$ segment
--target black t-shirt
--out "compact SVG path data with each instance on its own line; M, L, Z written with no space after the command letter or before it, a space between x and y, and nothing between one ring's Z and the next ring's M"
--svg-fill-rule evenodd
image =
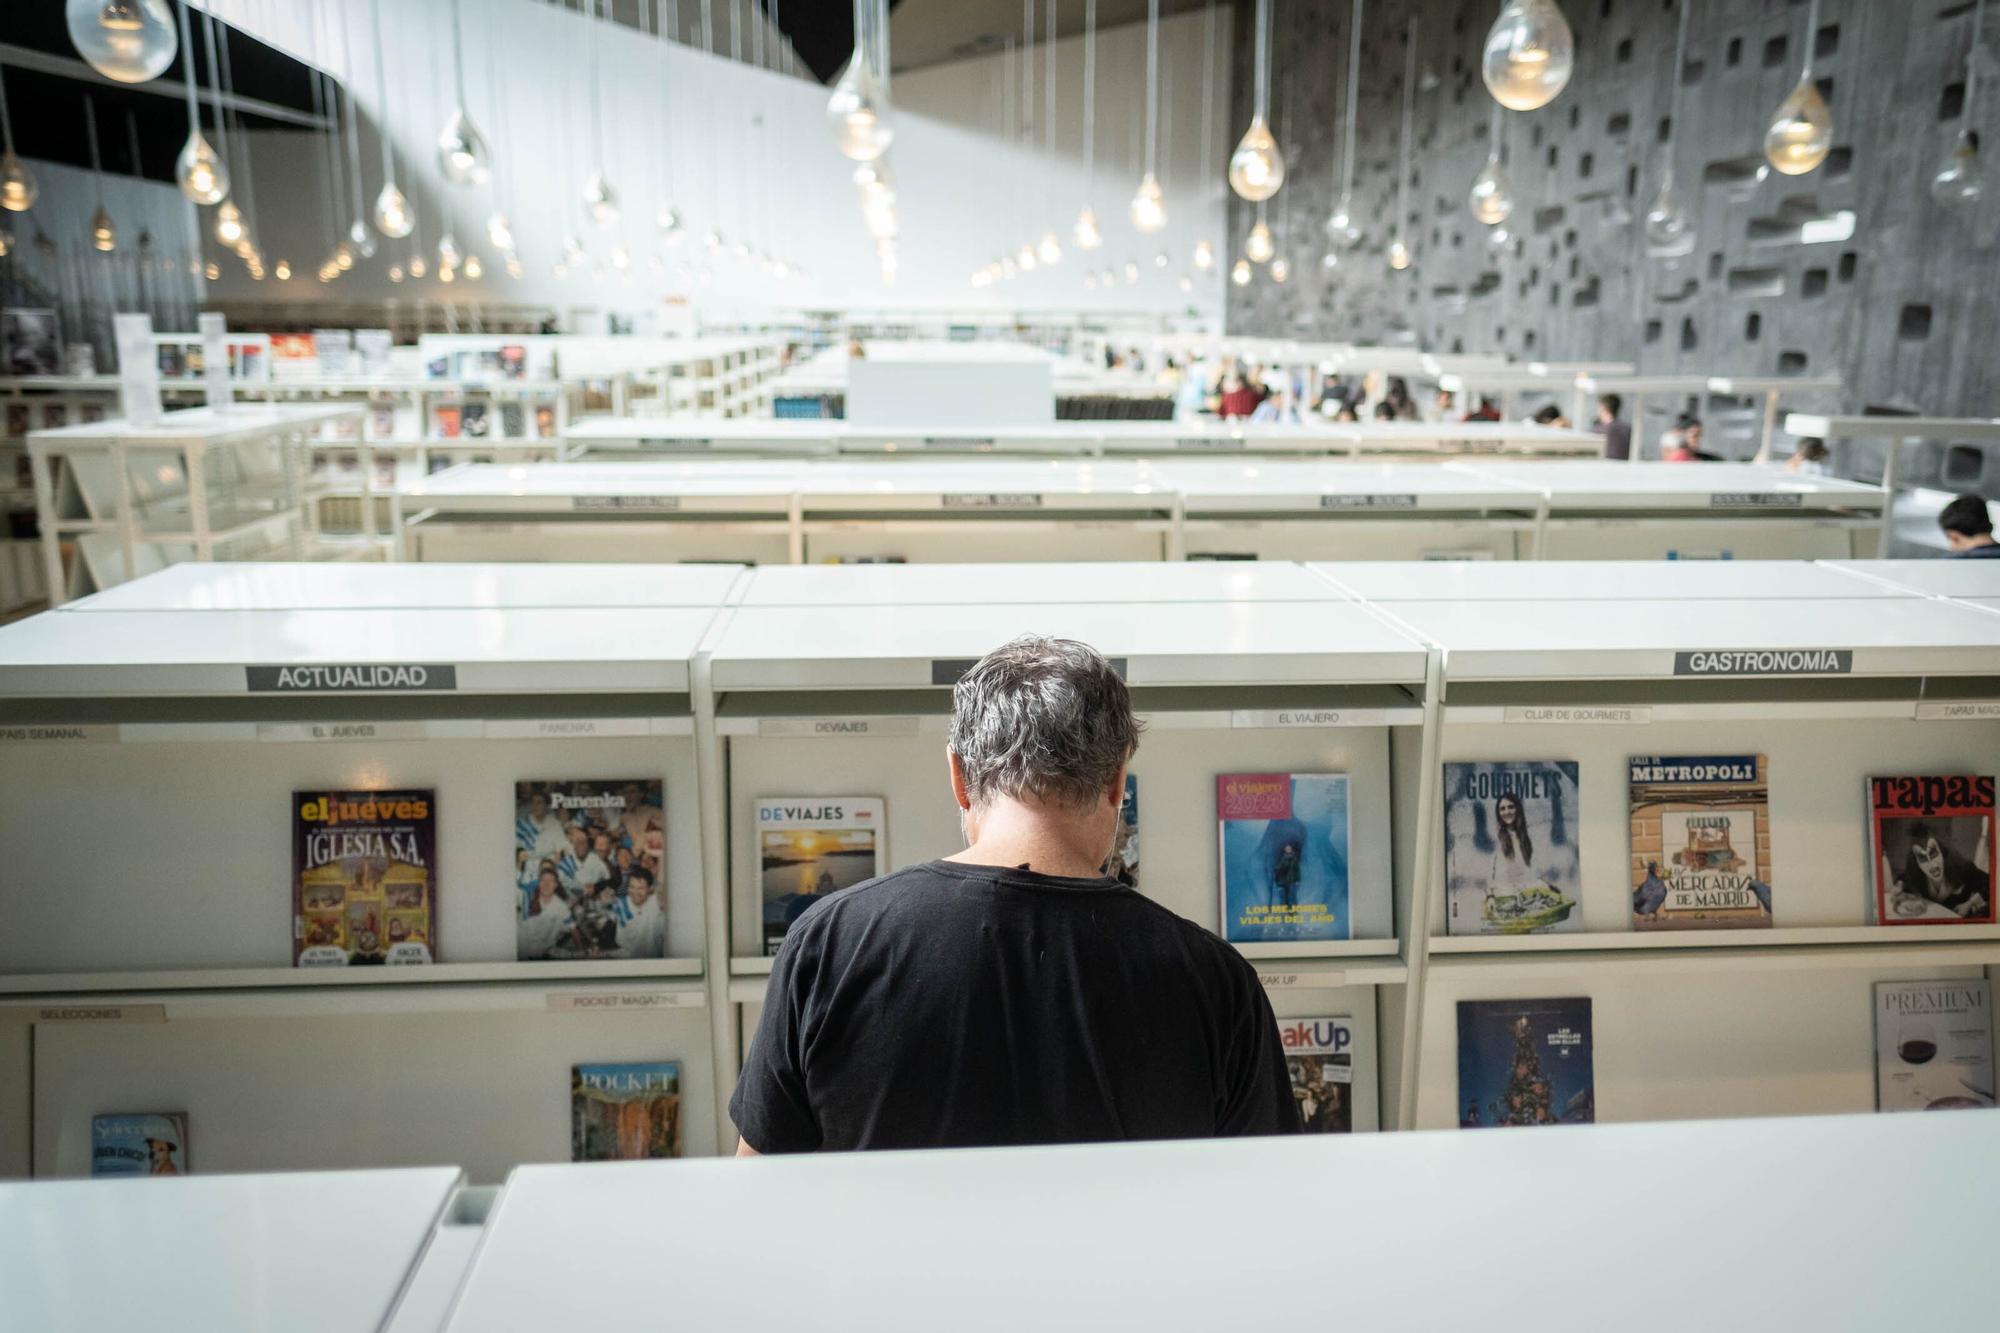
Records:
M1013 868L931 861L860 885L816 905L789 928L773 967L765 1007L729 1111L748 1145L761 1153L1054 1143L1294 1133L1301 1129L1275 1020L1254 970L1230 945L1115 880L1054 877Z

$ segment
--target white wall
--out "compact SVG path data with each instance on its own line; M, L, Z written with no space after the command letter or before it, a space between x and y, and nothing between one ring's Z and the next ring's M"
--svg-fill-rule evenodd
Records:
M609 25L600 32L606 167L625 204L617 229L595 229L579 219L582 184L593 167L585 20L537 0L466 0L469 108L499 157L498 179L526 272L518 282L504 278L484 234L494 190L447 190L437 176L431 144L452 103L449 0L400 0L383 4L390 123L400 185L418 207L421 238L432 251L447 219L461 248L476 244L486 268L484 299L574 310L643 310L662 302L692 302L706 320L725 321L773 309L882 307L1062 308L1185 313L1191 305L1220 319L1221 272L1186 297L1175 282L1201 229L1221 244L1225 114L1218 108L1207 171L1197 172L1202 15L1164 22L1160 58L1170 106L1160 135L1170 226L1145 249L1125 218L1135 183L1144 86L1144 25L1099 34L1096 209L1108 239L1098 263L1143 262L1141 283L1089 294L1073 256L1054 270L981 291L968 285L973 269L1053 225L1064 240L1082 202L1080 38L1058 44L1058 162L1048 185L1038 157L1010 151L997 138L1002 59L996 55L899 77L893 162L900 200L900 271L893 286L882 280L846 162L834 151L823 113L826 89ZM330 244L320 153L304 135L252 135L258 230L269 264L286 257L296 271L291 281L254 283L231 261L210 291L215 300L470 300L465 283L389 282L389 257L407 259L409 242L388 246L330 286L313 277ZM216 0L217 13L343 75L370 123L380 115L369 5L350 0L332 9L353 31L312 33L286 6ZM552 277L563 234L573 231L601 261L621 242L632 257L630 272ZM805 267L806 277L779 280L700 244L708 228ZM690 235L676 250L657 247L652 226L665 174ZM381 188L381 164L372 127L363 125L364 204ZM1217 107L1227 107L1227 50L1217 51ZM1175 263L1163 271L1146 262L1164 248ZM1035 112L1043 107L1037 59Z

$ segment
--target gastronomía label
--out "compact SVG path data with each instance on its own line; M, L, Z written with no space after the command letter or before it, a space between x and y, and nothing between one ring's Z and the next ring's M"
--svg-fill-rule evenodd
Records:
M1789 650L1704 650L1675 653L1673 674L1677 676L1707 676L1828 675L1851 674L1853 667L1853 652L1849 650L1817 649L1793 649Z

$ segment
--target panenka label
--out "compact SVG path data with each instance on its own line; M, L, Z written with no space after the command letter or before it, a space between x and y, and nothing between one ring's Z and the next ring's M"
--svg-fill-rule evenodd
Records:
M1752 676L1843 675L1852 673L1853 655L1852 650L1814 649L1788 650L1707 650L1675 653L1673 674L1677 676Z
M646 718L574 718L570 719L512 719L490 720L485 723L483 733L487 739L551 739L646 736L652 732L649 722Z
M346 692L435 692L456 690L456 667L450 664L406 664L370 663L299 666L245 666L247 692L302 693Z

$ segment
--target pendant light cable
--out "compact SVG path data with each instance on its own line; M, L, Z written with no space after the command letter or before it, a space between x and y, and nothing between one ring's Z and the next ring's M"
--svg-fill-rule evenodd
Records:
M1345 116L1342 183L1340 199L1340 212L1347 212L1351 202L1356 159L1355 150L1358 110L1359 76L1364 0L1353 0Z
M1413 10L1408 21L1406 44L1406 67L1404 77L1398 199L1398 212L1395 234L1408 250L1408 241L1404 237L1409 218L1408 197L1414 109L1414 90L1416 65L1417 15Z
M1155 174L1157 164L1158 114L1157 100L1158 78L1158 50L1160 7L1159 0L1148 0L1148 19L1146 53L1147 72L1146 103L1146 145L1145 174Z
M1083 97L1084 155L1086 186L1085 201L1088 206L1094 191L1096 23L1097 0L1086 0L1083 60Z

